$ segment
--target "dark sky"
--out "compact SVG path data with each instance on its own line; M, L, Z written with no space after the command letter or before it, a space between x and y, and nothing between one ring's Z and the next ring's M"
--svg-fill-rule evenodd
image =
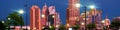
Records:
M13 12L18 11L21 9L24 9L22 10L26 11L23 15L24 17L25 22L26 22L26 18L25 17L27 16L25 16L27 12L28 16L27 14L28 18L27 23L29 26L29 9L32 5L36 4L42 9L43 6L46 2L47 6L55 6L56 7L56 11L60 13L60 17L63 24L65 24L66 19L65 21L66 17L66 9L68 6L68 0L35 0L37 1L33 0L0 0L0 19L4 19L7 17L5 16L9 16L7 15ZM115 17L120 16L119 11L120 13L120 7L119 9L120 5L120 1L119 3L120 0L80 0L80 3L83 5L94 5L92 4L96 5L97 9L102 10L102 19L104 19L107 14L110 19L111 19ZM25 6L23 5L27 4L28 5L27 10L28 11L25 10ZM81 9L80 12L84 11L83 8L84 7L79 8Z

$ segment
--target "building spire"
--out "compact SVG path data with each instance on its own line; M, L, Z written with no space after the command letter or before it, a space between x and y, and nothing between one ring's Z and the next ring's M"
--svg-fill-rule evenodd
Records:
M45 3L42 9L42 11L46 11L47 10L47 6L46 3Z
M45 2L44 6L47 6Z
M45 2L43 8L46 8L47 6L47 4Z
M108 15L106 13L106 19L108 19Z

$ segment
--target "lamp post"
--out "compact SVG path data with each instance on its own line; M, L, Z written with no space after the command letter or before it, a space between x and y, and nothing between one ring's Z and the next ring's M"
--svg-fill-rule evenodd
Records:
M25 6L26 14L26 30L27 30L27 5L27 4L23 6Z
M4 21L1 22L4 23Z
M77 4L74 4L76 8L80 8L81 4L80 6L80 3L75 3Z
M85 7L85 30L87 29L86 26L86 9L87 7L85 5L84 9Z
M87 30L86 25L87 25L86 20L87 22L87 6L83 7L85 8L85 30ZM91 9L95 9L95 6L94 5L90 5L89 8Z
M106 29L105 24L105 20L102 21L103 29Z
M54 26L57 28L54 30L58 30L59 29L59 25Z
M25 12L22 10L20 10L18 11L21 17L21 21L22 19L22 14ZM22 22L20 23L21 25L21 30L22 30Z
M86 27L87 22L86 24L87 17L86 19L87 15L86 17L87 13L86 15L87 7L86 5L84 6L85 10L84 8L85 12L85 23L84 21L85 25L84 23L85 27L85 30L87 30ZM76 3L75 5L74 3L75 7L80 8L81 4L80 3ZM95 9L95 6L93 5L87 6L91 9Z
M11 18L8 18L9 24L8 30L10 30L10 22Z
M83 28L85 25L85 23L83 21L81 24L82 29L80 30L83 30Z

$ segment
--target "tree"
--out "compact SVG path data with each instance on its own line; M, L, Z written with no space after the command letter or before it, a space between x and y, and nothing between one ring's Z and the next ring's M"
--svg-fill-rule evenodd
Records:
M79 25L75 25L74 27L73 25L73 29L78 30L80 28Z
M0 20L0 30L5 30L6 28L6 27Z
M14 12L10 14L6 17L12 19L9 21L12 21L12 23L15 27L16 26L22 25L20 26L24 25L23 17L21 16L20 15L18 12Z
M49 30L55 30L54 26L49 26Z
M66 30L64 25L60 25L59 30Z
M114 19L113 19L111 23L110 28L116 28L114 29L118 30L120 26L120 18L116 18Z
M89 30L94 30L92 29L97 27L96 26L95 24L88 24L87 27Z

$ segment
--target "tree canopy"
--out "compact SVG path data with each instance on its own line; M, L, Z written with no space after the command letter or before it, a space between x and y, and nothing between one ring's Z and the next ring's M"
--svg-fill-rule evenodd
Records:
M120 18L116 18L112 20L111 23L110 27L113 28L119 29L120 25Z
M0 30L5 30L6 26L4 25L5 24L0 21Z
M10 14L6 17L12 19L10 21L14 22L14 25L18 26L19 25L24 25L23 17L21 16L20 15L18 12L14 12Z
M96 28L96 25L94 24L89 24L88 23L87 28L90 29Z

